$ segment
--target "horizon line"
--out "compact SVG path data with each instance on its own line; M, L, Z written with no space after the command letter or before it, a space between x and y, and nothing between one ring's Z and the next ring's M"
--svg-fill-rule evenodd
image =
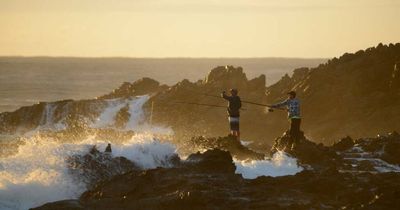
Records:
M167 57L142 57L120 56L62 56L40 55L28 55L30 56L22 55L0 55L0 58L73 58L94 59L108 59L112 58L129 59L323 59L328 60L326 59L331 59L334 57L289 57L277 56L261 57L263 56L248 57L244 56L244 57L194 57L175 56Z

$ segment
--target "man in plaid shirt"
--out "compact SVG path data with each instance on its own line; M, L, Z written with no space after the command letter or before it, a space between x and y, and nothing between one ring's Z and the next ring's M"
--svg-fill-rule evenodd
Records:
M300 125L301 121L300 108L300 102L296 97L296 93L295 91L291 91L287 93L289 97L288 98L288 99L280 103L275 104L270 106L272 107L270 108L277 108L286 106L287 108L288 114L288 118L289 118L291 122L289 134L294 139L295 143L297 143L299 139L300 135Z

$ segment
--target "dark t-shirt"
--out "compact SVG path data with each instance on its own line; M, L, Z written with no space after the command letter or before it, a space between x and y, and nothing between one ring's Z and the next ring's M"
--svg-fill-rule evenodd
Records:
M227 112L228 110L228 115L231 117L239 117L240 115L240 111L239 111L241 107L242 106L240 97L238 96L228 96L224 94L223 93L222 97L229 102Z

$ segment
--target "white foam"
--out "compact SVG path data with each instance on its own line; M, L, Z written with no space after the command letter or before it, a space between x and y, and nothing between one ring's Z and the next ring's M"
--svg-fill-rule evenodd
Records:
M26 140L24 145L20 146L18 152L12 156L0 159L0 210L13 210L26 209L40 205L49 202L59 200L76 198L85 190L85 185L70 175L66 166L65 159L73 155L86 153L93 145L97 145L100 150L104 150L108 142L98 139L94 136L77 143L59 143L49 137L46 139L40 138L36 133L43 129L53 130L57 130L56 123L53 119L55 107L49 104L44 112L40 126L24 135ZM129 140L119 144L112 144L113 156L124 156L133 161L138 165L146 169L162 166L164 167L168 166L168 161L175 153L175 146L171 144L161 142L155 138L153 132L157 134L169 135L173 132L168 128L161 128L144 123L144 115L142 107L148 99L148 95L136 98L108 100L106 107L97 119L93 122L92 126L98 128L109 127L114 128L115 118L120 109L128 105L129 109L130 117L127 124L127 130L136 130L147 131L142 133L138 133Z
M106 100L107 105L99 116L99 117L95 119L92 123L91 127L96 128L109 128L114 127L117 115L120 110L128 106L129 108L128 112L130 115L129 120L127 124L133 130L139 123L144 117L143 110L142 112L142 107L149 97L147 95L128 99L114 99Z
M112 127L115 123L115 119L117 115L118 112L127 105L127 103L125 99L112 99L106 101L107 105L106 107L96 120L95 119L91 126L91 127L96 128L101 128Z
M30 139L27 143L19 148L19 152L15 155L10 157L0 159L0 209L11 209L15 210L22 209L26 209L40 205L44 203L59 200L77 198L82 192L86 190L83 183L80 183L69 174L66 166L65 159L70 156L76 154L83 154L87 152L92 145L96 144L101 151L106 147L107 142L94 139L88 139L76 144L60 144L48 139ZM168 161L175 153L175 147L171 144L161 142L153 138L151 134L138 134L128 141L121 144L113 145L113 156L124 156L133 161L138 165L144 168L153 168L161 166L168 166Z
M148 95L144 95L144 96L139 97L136 99L127 101L128 106L129 104L129 109L128 111L130 115L130 117L126 125L126 129L129 130L134 130L134 129L139 127L139 125L144 123L145 117L142 109L143 105L147 102L150 97Z
M37 131L47 130L58 131L66 129L65 120L66 115L67 117L68 112L67 108L68 104L63 107L61 115L62 115L60 120L56 121L55 118L55 112L57 108L58 108L56 103L54 103L48 102L50 103L46 103L41 119L37 128L32 131L29 131L25 134L29 136Z
M66 144L60 145L54 142L40 141L32 140L19 148L19 152L15 155L10 157L0 159L1 170L0 173L0 209L27 209L46 202L77 197L77 196L86 189L79 183L74 183L71 177L68 176L67 169L64 162L64 158L70 154L79 152L79 145Z
M278 151L273 155L272 159L268 160L261 160L241 161L235 160L236 170L236 174L242 174L243 177L247 179L254 179L260 176L272 176L272 177L288 175L293 175L303 170L303 168L297 165L297 159L290 157L284 152Z

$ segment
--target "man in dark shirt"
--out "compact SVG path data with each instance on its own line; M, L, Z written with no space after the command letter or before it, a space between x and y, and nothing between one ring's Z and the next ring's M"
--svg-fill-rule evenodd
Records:
M237 89L231 89L230 91L231 95L230 96L226 95L226 91L223 91L221 95L224 99L228 101L228 107L227 109L229 122L230 124L230 128L231 134L237 138L237 140L240 140L239 121L240 114L240 110L241 106L242 106L240 96L239 98Z

